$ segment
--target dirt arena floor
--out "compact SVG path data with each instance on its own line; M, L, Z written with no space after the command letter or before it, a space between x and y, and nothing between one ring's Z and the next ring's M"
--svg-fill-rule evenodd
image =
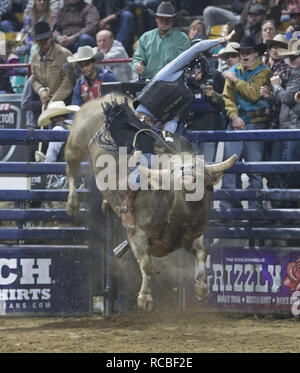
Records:
M265 317L253 315L232 314L222 313L210 308L205 307L182 312L165 309L156 310L150 314L137 313L125 314L114 314L107 318L97 315L90 318L0 318L0 353L11 353L100 353L159 353L212 353L219 352L234 353L238 352L273 353L300 352L300 323L297 319L291 318L280 319L269 316Z

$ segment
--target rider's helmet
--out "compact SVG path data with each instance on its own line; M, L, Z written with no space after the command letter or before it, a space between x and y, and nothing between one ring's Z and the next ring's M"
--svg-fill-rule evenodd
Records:
M207 77L209 70L209 66L207 58L201 54L199 56L189 63L190 64L185 67L185 72L184 73L187 85L193 90L198 89L199 89L202 83Z

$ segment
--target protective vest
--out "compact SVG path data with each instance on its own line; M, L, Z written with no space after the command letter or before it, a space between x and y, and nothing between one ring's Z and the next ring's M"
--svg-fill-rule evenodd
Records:
M84 103L93 99L99 98L101 95L101 88L103 81L104 80L100 79L96 78L93 83L90 87L86 79L84 81L80 86L81 96L83 103Z
M165 123L181 113L189 104L193 100L194 96L190 89L185 85L181 76L175 81L171 82L163 81L156 81L152 84L147 85L137 97L137 101L145 106L155 117L159 121Z
M251 122L255 117L266 117L266 120L270 112L270 107L269 103L266 99L261 97L258 101L254 102L247 101L246 99L242 97L240 93L236 91L236 99L238 112L240 117L247 123ZM263 69L267 69L268 67L263 65L259 65L252 70L247 70L243 73L241 69L237 69L235 64L230 70L234 72L238 79L251 83L251 82L256 75L260 73Z

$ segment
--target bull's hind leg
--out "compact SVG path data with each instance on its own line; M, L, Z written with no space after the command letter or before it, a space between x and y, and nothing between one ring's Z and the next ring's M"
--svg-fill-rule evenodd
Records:
M79 174L80 167L80 163L84 160L84 154L81 149L72 147L68 142L65 149L65 160L67 164L66 169L66 173L68 178L69 186L69 193L67 201L66 209L68 215L78 215L80 206L79 201L78 194L76 190L76 179Z
M149 312L153 309L153 301L151 288L150 286L151 276L153 272L153 266L150 255L148 253L148 243L147 245L148 238L144 232L135 230L134 235L128 234L128 238L131 248L136 259L139 265L142 277L142 284L137 299L137 306L144 311Z
M195 284L194 288L197 295L201 298L206 296L207 294L207 286L206 267L205 269L207 255L206 250L203 243L204 239L203 235L198 238L194 240L193 244L193 248L192 248L195 255L196 273Z

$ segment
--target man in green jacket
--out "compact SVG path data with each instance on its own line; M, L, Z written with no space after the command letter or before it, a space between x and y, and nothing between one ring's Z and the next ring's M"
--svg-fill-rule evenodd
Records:
M171 3L167 2L162 2L158 7L157 11L154 15L157 26L158 27L143 34L138 41L138 46L133 56L132 65L132 70L138 74L143 80L150 79L166 65L184 51L188 49L191 45L188 37L185 33L173 28L174 22L177 15Z

